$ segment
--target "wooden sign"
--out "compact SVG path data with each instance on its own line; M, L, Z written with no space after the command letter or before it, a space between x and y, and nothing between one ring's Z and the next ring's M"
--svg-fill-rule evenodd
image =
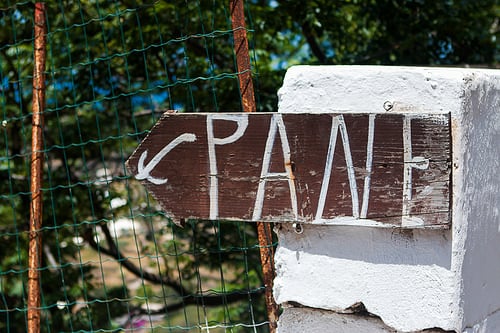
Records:
M417 227L447 227L450 221L450 191L451 163L449 115L385 114L343 114L215 113L199 114L164 114L127 162L129 171L147 187L174 221L191 218L230 220Z

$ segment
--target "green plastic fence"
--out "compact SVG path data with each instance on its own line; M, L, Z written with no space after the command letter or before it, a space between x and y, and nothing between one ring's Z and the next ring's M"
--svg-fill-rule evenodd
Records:
M219 222L189 222L183 229L173 225L141 185L128 174L123 164L163 112L168 109L183 111L240 111L240 103L228 1L60 1L47 1L48 19L44 145L45 163L43 183L43 252L41 265L42 332L228 332L267 331L261 267L255 226L251 224ZM0 6L0 234L0 332L26 332L27 267L29 206L30 199L29 174L33 56L33 2L4 1Z

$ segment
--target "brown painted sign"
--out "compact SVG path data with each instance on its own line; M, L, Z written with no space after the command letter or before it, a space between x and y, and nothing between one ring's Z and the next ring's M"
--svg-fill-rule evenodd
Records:
M385 114L343 114L210 113L206 114L164 114L127 162L129 171L147 187L174 221L188 218L255 221L418 227L426 226L445 227L450 223L450 132L449 115Z

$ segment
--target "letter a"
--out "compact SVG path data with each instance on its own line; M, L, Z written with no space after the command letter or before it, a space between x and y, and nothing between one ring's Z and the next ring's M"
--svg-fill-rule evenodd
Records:
M290 149L283 120L281 114L274 114L272 117L265 148L260 179L256 197L252 220L257 221L261 219L262 215L263 204L265 193L265 188L267 181L287 181L289 185L290 197L292 210L295 220L298 220L297 197L296 193L292 167L291 166L291 156ZM272 153L277 130L279 131L284 159L284 164L285 172L277 173L273 173L269 172Z

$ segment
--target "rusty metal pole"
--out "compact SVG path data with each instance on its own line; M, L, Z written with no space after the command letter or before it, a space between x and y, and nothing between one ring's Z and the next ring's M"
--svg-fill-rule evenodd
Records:
M265 293L266 307L269 321L270 333L275 333L277 328L277 323L279 315L279 308L274 299L273 292L273 284L275 275L274 268L274 252L272 240L272 232L270 223L262 222L257 222L258 239L260 251L260 258L263 272L265 287Z
M255 112L256 109L251 71L249 51L247 35L244 12L244 0L230 0L230 9L231 13L234 42L234 50L235 48L237 66L241 98L244 112Z
M240 91L243 109L246 112L256 112L256 108L252 78L248 43L244 11L244 0L230 0L230 7L232 22L233 33ZM265 297L269 323L270 333L276 332L279 309L275 301L272 293L274 277L274 252L272 238L272 232L270 223L261 222L257 222L258 239L260 250L260 256L264 279L265 287Z
M43 113L45 102L45 74L46 52L46 12L45 3L35 2L34 25L34 55L32 117L32 147L30 184L31 188L31 193L29 237L28 282L27 319L27 333L34 333L40 332L40 322L41 318L40 301L40 272L39 267L41 262L42 242L40 230L42 226L42 195L41 188L42 184L43 162Z

